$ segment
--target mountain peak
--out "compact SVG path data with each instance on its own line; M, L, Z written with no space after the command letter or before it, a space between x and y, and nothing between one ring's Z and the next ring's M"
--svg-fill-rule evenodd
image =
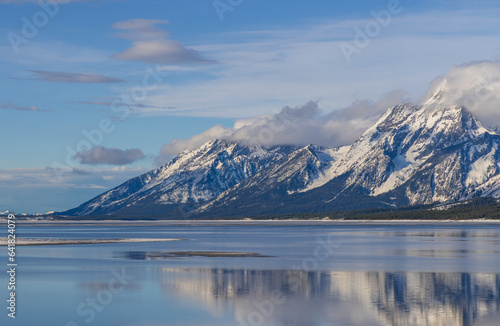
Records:
M422 105L399 104L386 110L374 125L359 137L353 144L339 148L326 148L311 144L303 147L289 146L265 146L227 139L213 139L190 151L184 151L160 168L132 179L64 214L71 215L100 215L141 216L148 215L166 218L180 218L186 206L190 213L199 216L215 216L265 214L374 207L400 207L405 205L447 203L484 194L500 194L500 137L482 126L465 107L445 105L441 100L445 93L437 94L434 98Z

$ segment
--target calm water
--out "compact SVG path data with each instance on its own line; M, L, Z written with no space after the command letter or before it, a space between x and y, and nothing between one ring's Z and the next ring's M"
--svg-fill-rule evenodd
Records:
M170 242L17 247L18 261L17 317L15 321L7 318L6 303L0 318L0 325L54 326L99 325L142 326L179 325L295 325L299 326L348 325L431 325L435 326L472 325L500 325L500 225L464 225L445 223L432 225L348 224L275 226L271 225L234 225L216 226L153 224L140 225L94 225L36 226L18 225L17 237L36 238L181 238L190 240ZM172 257L166 254L171 251L214 251L253 252L273 257L210 258L206 257ZM2 297L7 298L7 275L0 274ZM7 249L1 246L0 259L7 264Z

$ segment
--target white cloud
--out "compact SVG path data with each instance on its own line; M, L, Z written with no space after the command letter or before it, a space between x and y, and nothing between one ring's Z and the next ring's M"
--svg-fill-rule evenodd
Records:
M205 78L177 84L167 77L156 89L149 91L147 101L151 108L140 112L146 115L181 115L242 118L257 114L266 114L285 103L301 103L319 99L326 110L340 109L362 99L376 99L390 89L409 89L414 97L420 97L425 91L429 81L439 74L445 73L450 65L488 58L493 59L498 53L498 37L494 31L500 29L500 21L489 12L470 10L472 11L428 12L421 14L414 14L407 11L393 19L380 35L373 39L367 47L348 64L340 49L339 44L355 37L355 26L364 26L368 20L352 20L325 22L315 25L305 25L297 29L235 32L223 34L211 38L211 43L193 48L217 59L220 65L207 66L201 73ZM179 109L173 111L155 110L154 106L161 106L165 104Z
M148 40L144 41L137 41L133 42L133 46L123 52L113 55L113 58L117 59L150 63L171 64L202 63L207 63L214 62L203 58L200 52L184 47L181 43L171 40Z
M167 38L167 33L163 30L155 26L159 24L168 24L168 21L162 20L136 19L126 21L118 22L113 25L114 28L127 31L117 35L120 37L133 40L133 47L112 56L113 58L124 60L173 65L192 63L212 63L215 62L204 58L200 52L186 47L179 42Z
M428 90L421 101L424 102L438 94L442 103L449 105L463 106L473 113L485 126L493 128L500 127L500 62L484 61L479 62L473 62L452 67L446 75L438 77L432 81Z
M126 30L127 32L119 34L120 37L127 39L146 39L163 38L167 35L166 31L156 27L155 25L162 25L169 24L168 20L146 19L133 19L125 21L117 22L113 24L114 28L122 30Z
M266 146L279 145L298 145L315 144L329 147L333 147L350 144L367 129L372 126L383 112L390 107L400 103L411 102L411 96L409 92L402 90L396 90L386 94L378 101L365 100L361 101L356 101L346 108L328 112L319 108L318 103L311 101L302 106L294 107L285 107L278 113L271 115L263 115L252 118L238 119L232 128L224 128L220 126L216 126L203 133L188 139L176 140L163 146L160 155L164 163L165 158L171 157L186 149L191 150L212 139L218 138L231 139L256 143ZM442 90L441 101L445 104L451 106L455 105L467 107L486 127L496 128L500 127L500 62L482 61L452 67L446 75L435 78L425 95L416 104L423 103Z
M236 120L231 139L246 141L267 146L278 145L294 145L303 146L309 144L314 144L329 147L335 147L350 144L367 129L374 124L381 114L389 107L408 100L408 92L398 90L389 93L378 101L357 101L346 108L328 113L320 109L318 102L311 101L302 106L292 107L284 107L278 114L261 116L253 119Z
M309 144L314 144L329 147L335 147L350 144L367 129L374 124L381 114L389 107L408 100L408 92L398 90L389 93L378 102L366 101L359 101L342 110L326 113L320 108L317 102L311 101L301 106L293 107L283 107L280 112L273 115L264 115L253 118L235 120L233 128L225 128L219 125L215 126L204 132L187 139L175 139L170 143L163 145L157 160L157 164L161 164L184 150L192 150L213 139L228 139L266 146L281 145L290 145L303 146Z
M191 150L195 149L199 147L203 144L211 140L219 138L226 138L230 136L233 132L231 128L225 128L221 125L217 125L212 127L206 131L200 134L194 136L188 139L174 139L169 143L162 146L160 153L156 161L159 165L164 163L181 152L187 150Z

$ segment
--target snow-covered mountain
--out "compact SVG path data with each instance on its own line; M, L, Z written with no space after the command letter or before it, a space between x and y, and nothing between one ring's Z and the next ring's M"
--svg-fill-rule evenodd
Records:
M464 107L448 106L441 100L443 92L438 92L423 105L400 104L387 110L378 121L351 145L332 149L311 145L300 148L290 146L266 147L227 140L213 140L193 151L180 154L163 167L133 179L63 214L70 215L147 215L169 218L185 217L188 211L189 217L266 214L321 211L375 207L400 207L410 205L450 203L478 196L500 196L500 135L486 129Z
M162 167L132 179L75 208L63 213L69 215L101 215L140 214L146 216L152 214L179 214L178 206L195 205L200 202L205 202L210 200L239 183L243 180L272 165L282 158L286 157L297 148L292 146L278 146L267 148L257 145L247 146L242 143L223 140L211 140L195 150L181 153Z

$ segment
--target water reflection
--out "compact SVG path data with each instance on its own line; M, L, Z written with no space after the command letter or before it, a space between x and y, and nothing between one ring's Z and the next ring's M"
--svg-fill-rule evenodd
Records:
M456 241L463 241L466 239L480 239L484 241L491 241L498 244L498 231L490 231L482 229L480 230L442 230L436 231L432 230L420 231L409 230L401 231L387 231L379 232L378 235L384 237L400 237L423 238L423 240L432 241L440 241L444 240L449 241L451 240Z
M156 270L162 289L170 296L194 300L202 304L205 308L215 315L234 313L235 325L391 325L431 325L435 326L466 325L485 325L487 319L496 320L500 317L500 274L438 273L403 272L393 273L385 272L313 271L309 272L301 271L210 269L161 268Z

